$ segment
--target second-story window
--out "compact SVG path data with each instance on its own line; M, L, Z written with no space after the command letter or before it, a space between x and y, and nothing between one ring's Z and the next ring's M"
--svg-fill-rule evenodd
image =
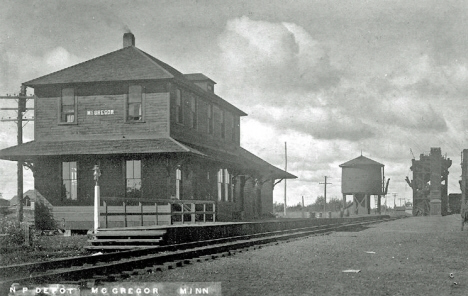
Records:
M127 106L127 121L142 121L142 107L143 103L142 96L142 87L138 85L133 85L129 87L128 101Z
M73 88L66 88L62 90L60 106L61 117L60 121L63 123L72 123L76 122L76 104L74 90Z
M224 133L222 130L222 124L223 120L222 115L222 111L219 107L215 106L213 106L213 135L218 138L222 137L223 133Z
M236 132L235 123L235 119L232 115L231 120L231 139L234 143L236 140Z
M197 107L196 100L194 97L190 97L191 122L191 127L195 129L197 128Z
M131 198L142 198L141 183L141 160L127 160L126 163L126 197Z
M176 89L176 122L182 124L183 124L183 110L182 95L180 90L178 89Z
M226 126L225 121L224 111L220 111L220 124L221 134L221 138L225 139L225 130Z
M234 136L233 120L234 122L232 114L228 112L225 112L225 134L225 138L230 141L234 141L233 134Z
M209 103L207 110L208 129L208 132L209 134L213 134L213 106L210 104Z

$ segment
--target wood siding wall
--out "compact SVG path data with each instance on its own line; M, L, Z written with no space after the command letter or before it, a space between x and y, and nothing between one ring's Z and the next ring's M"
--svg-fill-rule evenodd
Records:
M242 203L241 197L240 177L236 178L235 195L230 201L219 201L217 194L217 178L218 165L203 163L189 158L185 159L164 154L162 155L148 155L117 157L96 157L64 158L52 157L35 162L38 168L35 181L35 188L54 206L92 206L94 199L94 184L92 168L95 164L99 164L102 172L99 183L102 197L125 197L125 160L138 159L142 160L142 198L151 199L167 199L175 196L176 180L175 171L178 166L182 171L181 199L208 200L218 201L218 218L221 221L232 221L240 218L239 214L242 212L245 219L255 219L272 212L273 202L273 194L272 181L265 182L261 187L255 184L254 178L247 176L248 180L245 184L243 194L244 198ZM63 161L76 161L78 170L78 200L67 200L63 195L62 189L61 166Z
M215 104L180 87L174 86L171 92L170 109L170 136L183 142L192 143L196 145L232 150L236 149L240 144L240 119L238 114L230 113L234 121L234 137L227 131L225 138L221 138L220 124L217 120L218 116L213 115L213 132L211 135L208 131L208 107L211 103L213 110L218 109L223 112L230 112ZM181 91L184 119L182 123L176 123L176 89L180 89ZM189 114L190 108L190 98L195 97L197 104L197 126L193 129L190 121L191 117Z
M35 137L37 141L60 140L102 139L125 138L154 138L169 135L169 93L147 93L143 95L143 110L144 122L125 122L125 115L127 94L123 94L101 95L103 94L85 96L81 95L79 87L76 91L77 97L77 120L76 124L64 124L59 123L60 96L46 97L41 96L41 90L36 100L35 121ZM108 115L87 115L87 111L93 111L96 110L113 110L114 114ZM44 94L54 94L54 92L49 91Z

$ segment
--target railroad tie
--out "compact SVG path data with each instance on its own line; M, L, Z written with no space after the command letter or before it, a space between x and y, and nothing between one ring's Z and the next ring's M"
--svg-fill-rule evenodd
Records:
M111 282L115 282L122 279L122 275L120 274L111 274L107 275L107 281Z
M167 266L163 265L155 265L154 264L153 269L156 273L158 271L162 272L167 270L168 269Z
M174 262L165 262L164 265L167 269L175 269L176 265L176 263Z

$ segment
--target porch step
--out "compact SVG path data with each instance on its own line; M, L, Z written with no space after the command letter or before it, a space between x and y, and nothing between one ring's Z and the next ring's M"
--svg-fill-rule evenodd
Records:
M112 231L99 231L94 235L98 238L105 237L107 238L112 237L118 238L125 237L131 238L138 237L162 237L166 232L166 230L130 230L132 231L126 230L114 230Z
M166 233L166 229L151 229L139 228L137 229L112 229L98 230L93 239L88 240L89 246L85 247L89 251L94 251L98 250L105 251L112 251L125 250L144 247L152 247L161 245L164 240L164 236Z
M114 245L110 246L97 246L91 245L93 246L85 246L85 249L88 251L102 251L107 252L120 251L133 250L131 249L144 248L149 246L137 246L139 245L131 246L118 246Z

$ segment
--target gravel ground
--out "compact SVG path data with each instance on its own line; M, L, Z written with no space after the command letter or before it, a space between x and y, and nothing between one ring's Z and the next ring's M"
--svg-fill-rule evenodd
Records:
M468 272L466 268L468 255L468 230L460 232L460 215L441 217L413 217L377 224L364 228L318 236L272 246L266 246L261 249L237 254L236 255L143 276L129 278L131 282L145 281L150 282L221 282L223 295L419 295L468 295ZM349 269L361 270L357 273L344 273ZM451 272L455 278L450 277Z

